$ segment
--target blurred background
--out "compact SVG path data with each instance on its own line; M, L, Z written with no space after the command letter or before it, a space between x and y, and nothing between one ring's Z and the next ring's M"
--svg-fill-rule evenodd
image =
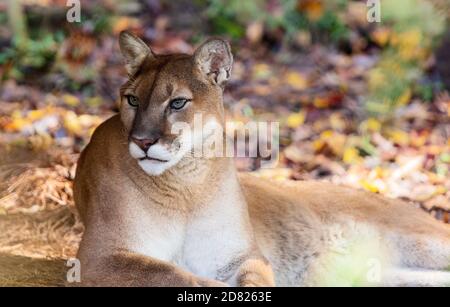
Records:
M264 120L280 122L280 156L278 165L270 169L259 169L259 159L243 159L236 161L238 169L256 171L257 175L281 180L326 180L409 201L412 206L423 208L438 219L448 223L450 216L450 61L450 0L381 0L380 22L368 22L368 1L334 0L195 0L191 1L147 0L81 0L81 22L68 22L66 14L70 7L65 0L0 0L0 252L38 258L66 258L74 255L83 229L74 211L71 186L77 158L96 126L117 111L118 90L126 76L117 42L118 32L128 29L142 37L156 53L191 52L208 36L217 35L230 40L235 58L232 78L226 90L225 99L228 119L237 121ZM0 284L7 283L5 269L0 269Z

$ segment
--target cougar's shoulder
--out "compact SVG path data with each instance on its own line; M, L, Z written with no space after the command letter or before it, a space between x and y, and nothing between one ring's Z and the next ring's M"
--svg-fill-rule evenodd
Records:
M105 121L99 126L95 130L88 145L84 149L81 154L77 164L76 173L74 181L74 199L83 221L86 214L87 206L89 202L90 192L94 190L97 184L103 180L105 170L110 169L112 165L116 164L120 161L116 158L120 153L120 146L126 148L126 137L123 131L123 126L121 121L119 115L115 115Z
M127 138L119 115L114 115L96 128L89 143L82 152L78 164L78 171L82 168L85 163L92 163L93 161L100 160L104 161L108 160L111 161L112 157L122 145L126 147Z

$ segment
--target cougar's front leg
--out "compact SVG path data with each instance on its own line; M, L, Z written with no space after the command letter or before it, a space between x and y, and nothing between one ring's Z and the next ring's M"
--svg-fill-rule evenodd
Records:
M274 276L272 268L269 262L265 258L259 257L261 258L252 258L248 259L241 264L236 274L236 282L237 286L242 287L270 287L275 286Z
M170 287L174 286L193 287L199 286L216 287L228 286L227 284L214 280L198 277L189 272L185 271L170 263L124 250L121 250L103 259L94 271L86 272L86 278L83 278L84 275L82 271L82 284L88 286L111 286L140 287L153 286Z

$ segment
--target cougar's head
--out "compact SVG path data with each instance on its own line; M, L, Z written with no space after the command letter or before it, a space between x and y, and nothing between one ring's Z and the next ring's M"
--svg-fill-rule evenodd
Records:
M139 38L128 32L121 32L119 40L121 51L126 60L126 68L130 78L121 88L121 96L120 111L122 121L128 133L129 149L131 156L137 160L141 168L149 175L159 175L179 162L187 153L192 152L196 142L203 142L202 137L196 137L194 121L194 117L201 118L202 125L223 127L224 123L223 98L223 86L230 76L233 58L228 43L219 39L212 39L205 42L191 55L183 54L157 55Z

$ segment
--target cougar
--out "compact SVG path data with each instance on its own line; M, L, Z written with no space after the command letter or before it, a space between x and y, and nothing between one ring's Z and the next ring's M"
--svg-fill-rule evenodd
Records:
M450 285L450 279L450 228L419 209L400 201L388 199L371 193L314 181L295 181L277 182L236 171L232 158L195 156L192 147L205 139L189 137L185 132L174 133L172 126L180 121L192 128L194 115L201 114L205 125L223 128L225 124L223 100L224 85L230 77L233 61L229 44L221 39L209 39L192 54L157 55L138 37L128 32L121 32L119 42L129 77L120 90L120 114L113 116L98 127L80 157L75 178L74 195L85 229L77 257L80 261L82 285L107 286L295 286L352 285L356 278L362 285Z

